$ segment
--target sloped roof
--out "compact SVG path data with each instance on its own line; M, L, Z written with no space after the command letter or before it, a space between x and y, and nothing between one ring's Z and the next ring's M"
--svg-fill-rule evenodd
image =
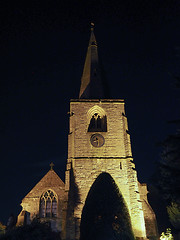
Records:
M56 191L59 190L64 190L65 186L64 182L63 182L53 169L50 169L47 173L35 186L25 197L25 198L38 197L41 195L43 190L46 189L51 189Z

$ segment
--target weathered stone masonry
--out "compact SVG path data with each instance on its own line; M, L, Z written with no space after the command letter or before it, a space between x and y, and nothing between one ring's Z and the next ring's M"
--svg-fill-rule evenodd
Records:
M98 62L97 43L92 28L81 84L79 99L71 100L70 105L69 123L68 144L68 156L65 175L65 185L52 168L23 199L21 204L22 210L18 217L18 225L23 224L27 212L30 222L34 217L39 216L42 221L50 221L52 225L52 229L61 232L61 236L63 240L75 240L80 238L80 224L82 211L89 191L94 182L101 173L105 172L111 175L118 187L126 203L129 212L134 235L140 239L154 239L157 235L156 218L147 198L147 189L146 184L140 184L137 179L137 174L133 160L131 149L131 144L127 119L125 112L124 100L120 99L106 99L103 89L103 83Z

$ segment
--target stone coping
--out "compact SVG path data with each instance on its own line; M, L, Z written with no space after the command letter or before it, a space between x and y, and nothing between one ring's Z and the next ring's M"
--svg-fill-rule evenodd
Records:
M124 103L124 99L70 99L70 102L111 102L120 103Z

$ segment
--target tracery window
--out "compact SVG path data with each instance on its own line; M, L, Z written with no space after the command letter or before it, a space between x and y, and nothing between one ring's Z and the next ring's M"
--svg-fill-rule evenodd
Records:
M57 197L55 193L51 190L46 191L41 197L40 200L40 217L43 218L48 217L46 218L53 217L57 217Z
M106 132L107 130L107 121L106 116L101 117L98 113L95 113L91 118L88 129L88 132Z

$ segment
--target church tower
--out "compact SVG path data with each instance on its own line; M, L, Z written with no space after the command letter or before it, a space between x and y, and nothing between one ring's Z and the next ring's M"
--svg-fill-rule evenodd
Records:
M70 101L69 127L68 142L68 155L65 179L65 190L68 196L67 206L66 227L66 239L69 240L79 239L80 235L80 228L82 212L89 192L93 184L102 173L107 173L112 177L124 199L130 216L133 233L136 238L147 239L147 235L157 235L156 231L155 216L147 200L147 190L145 184L141 185L137 179L137 174L133 160L131 149L131 143L128 128L127 118L125 112L125 104L123 99L106 99L103 88L103 81L99 65L98 56L98 49L93 27L93 24L91 27L91 34L81 81L79 99L74 99ZM106 192L106 186L104 186L104 192ZM146 201L145 205L142 201ZM151 229L148 229L148 224Z

